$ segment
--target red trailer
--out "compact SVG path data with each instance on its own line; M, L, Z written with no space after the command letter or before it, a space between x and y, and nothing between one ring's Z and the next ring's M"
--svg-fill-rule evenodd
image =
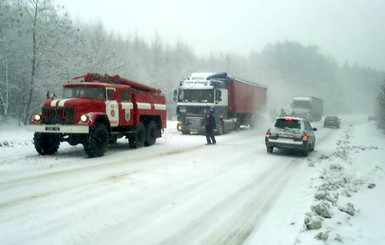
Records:
M256 84L245 81L235 78L229 81L228 87L229 91L229 112L234 114L245 113L253 113L260 110L265 106L266 102L266 87Z

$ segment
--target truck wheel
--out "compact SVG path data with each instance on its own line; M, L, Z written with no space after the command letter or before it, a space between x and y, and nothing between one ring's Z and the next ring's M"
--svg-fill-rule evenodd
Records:
M218 122L217 127L217 132L216 130L217 135L221 135L224 134L224 127L223 122L219 121L221 122Z
M106 151L107 150L109 137L107 128L104 124L100 123L96 123L93 127L87 138L85 144L84 142L84 147L86 154L90 157L98 157L103 156Z
M58 149L60 144L60 139L58 136L51 134L39 133L35 133L33 139L36 151L41 155L51 155L57 152Z
M130 137L129 140L130 149L131 148L139 148L144 146L144 144L146 137L146 131L143 122L140 122L137 128L135 135Z
M144 144L146 146L150 146L155 144L157 136L157 129L156 125L154 121L150 121L147 125L146 130L146 138Z
M183 135L191 134L190 133L190 131L186 130L183 130L181 131Z

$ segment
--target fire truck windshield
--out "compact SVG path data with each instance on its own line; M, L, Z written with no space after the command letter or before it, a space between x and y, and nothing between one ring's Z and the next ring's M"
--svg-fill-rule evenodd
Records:
M105 100L105 91L103 87L91 86L72 86L70 87L64 87L64 91L63 96L65 98L85 98L100 99Z
M178 98L178 102L190 102L209 103L213 103L214 101L214 90L212 89L179 89Z

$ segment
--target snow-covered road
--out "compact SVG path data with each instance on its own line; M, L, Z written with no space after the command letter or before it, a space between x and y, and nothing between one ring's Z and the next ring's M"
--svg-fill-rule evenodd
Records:
M176 131L172 123L155 146L138 149L128 149L128 144L122 139L115 145L111 146L104 157L90 159L86 157L82 146L72 147L64 142L55 156L40 156L34 151L33 146L24 136L11 147L3 147L0 162L0 240L2 244L244 244L263 244L267 241L275 241L269 244L294 244L303 228L304 210L309 209L314 197L314 192L311 188L312 179L319 173L308 164L325 155L331 155L344 130L323 129L320 122L314 125L318 127L316 151L304 158L299 154L276 150L272 155L266 153L264 142L264 130L245 130L218 137L218 145L204 146L204 136L182 135ZM348 123L342 125L348 128Z

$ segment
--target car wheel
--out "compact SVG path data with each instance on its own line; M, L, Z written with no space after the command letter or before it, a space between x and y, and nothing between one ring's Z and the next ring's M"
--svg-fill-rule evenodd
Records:
M302 151L303 156L307 157L309 154L309 149L307 146L303 151L303 153Z
M313 141L313 142L310 146L309 148L308 146L308 150L311 152L314 151L315 147L315 141Z
M267 147L267 153L272 154L273 152L273 148L275 147Z

